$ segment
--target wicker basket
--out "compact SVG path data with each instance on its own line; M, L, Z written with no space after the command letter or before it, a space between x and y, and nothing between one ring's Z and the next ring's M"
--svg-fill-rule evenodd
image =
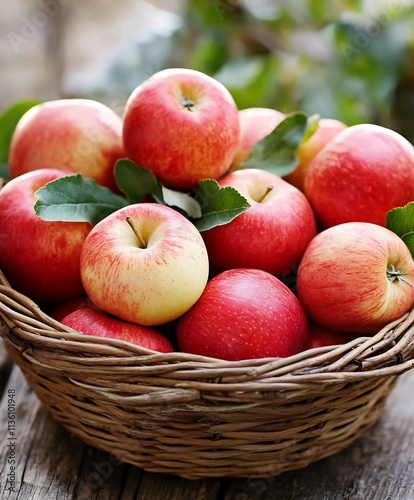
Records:
M342 346L313 349L288 358L229 362L181 353L161 354L146 350L125 342L82 335L64 326L43 313L36 304L11 288L0 271L0 330L10 356L22 370L29 384L57 421L88 444L111 453L118 459L149 471L167 473L193 479L205 477L265 477L300 468L343 449L375 423L399 375L414 367L414 311L370 337L362 337Z

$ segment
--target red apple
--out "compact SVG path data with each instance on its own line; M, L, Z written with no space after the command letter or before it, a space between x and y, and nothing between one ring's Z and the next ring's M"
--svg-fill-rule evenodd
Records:
M307 349L317 348L322 347L334 345L339 345L347 343L353 340L359 336L356 333L340 332L330 329L323 327L310 320L308 328L308 338Z
M173 68L157 72L135 89L127 101L124 114L123 134L125 150L128 157L139 165L152 171L161 183L170 188L187 191L195 187L199 180L206 178L218 179L228 170L232 163L239 142L239 132L238 109L230 93L221 83L203 73L189 69Z
M386 212L394 207L403 206L414 199L414 148L408 141L396 132L381 126L369 124L359 124L347 128L334 137L313 160L309 166L305 181L305 193L311 204L320 223L323 228L346 222L361 221L386 226Z
M27 111L20 120L14 132L10 146L9 159L10 174L13 178L26 172L41 168L63 168L93 179L99 184L107 187L113 190L117 190L114 175L114 166L116 161L124 156L122 137L122 120L118 115L105 105L97 101L86 99L60 99L39 104Z
M100 311L88 307L76 310L63 318L61 322L82 334L116 339L132 343L144 348L159 352L172 352L173 348L169 340L157 330L147 327L127 322L111 316L101 311Z
M177 327L177 338L180 351L227 360L237 360L270 357L287 357L305 349L307 341L307 319L302 307L295 295L279 279L264 271L253 269L232 269L219 274L209 281L201 297L192 308L179 319Z
M255 107L239 110L240 134L239 145L235 156L233 162L235 166L239 165L242 161L246 160L255 144L271 133L278 124L285 118L285 114L272 108Z
M100 310L90 299L86 294L84 296L68 301L54 305L50 308L46 309L47 314L54 319L60 321L71 313L77 310L87 308L91 308L96 310Z
M341 224L322 231L311 242L305 252L298 269L297 280L297 294L307 313L313 320L326 328L347 332L374 333L390 322L400 317L412 307L414 302L414 262L407 246L396 234L381 226L363 222Z
M27 295L33 300L39 303L68 301L84 294L80 273L80 255L83 244L91 228L91 224L84 222L54 222L44 221L37 216L34 210L36 199L34 195L35 191L51 181L71 173L60 169L40 169L21 175L10 181L0 190L0 267L15 289Z
M178 212L166 206L153 203L141 203L130 205L111 214L96 225L89 234L83 246L81 257L81 273L86 292L93 302L101 309L127 321L145 325L157 325L174 320L190 308L200 296L207 282L209 267L207 252L201 235L192 223Z
M347 128L347 125L338 120L326 118L321 118L318 123L318 127L309 139L303 142L297 149L296 154L298 164L296 169L282 178L304 192L304 180L309 166L311 162L327 143L331 141L338 133Z
M219 181L220 187L231 186L237 189L250 203L250 208L227 224L215 227L202 233L209 254L210 264L213 273L232 268L245 267L261 269L280 277L299 262L307 245L316 234L315 220L311 207L303 193L274 174L260 169L242 169L228 174Z

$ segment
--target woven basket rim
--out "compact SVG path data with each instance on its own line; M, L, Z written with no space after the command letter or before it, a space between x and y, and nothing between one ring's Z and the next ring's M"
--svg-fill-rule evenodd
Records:
M398 375L414 367L414 308L373 335L358 337L345 344L308 349L290 357L282 358L260 358L237 361L229 361L176 351L171 353L159 353L121 340L86 336L50 317L32 300L12 288L0 269L0 316L12 334L19 337L21 341L52 351L66 350L75 355L81 364L82 360L87 364L90 356L113 358L120 362L123 358L138 360L145 366L168 364L177 365L177 369L197 377L213 376L214 372L228 378L232 373L237 380L253 378L276 378L280 382L294 373L297 382L313 382L335 380L340 375L343 380L358 380L376 377Z
M346 344L310 349L287 358L263 358L239 361L227 361L178 352L158 353L115 339L86 336L67 327L47 315L37 304L11 287L0 270L0 334L12 358L21 369L28 383L57 421L88 444L111 453L121 460L153 472L163 472L193 479L208 477L266 477L305 467L310 463L340 451L354 441L377 420L399 375L414 367L414 309L370 337L361 337Z

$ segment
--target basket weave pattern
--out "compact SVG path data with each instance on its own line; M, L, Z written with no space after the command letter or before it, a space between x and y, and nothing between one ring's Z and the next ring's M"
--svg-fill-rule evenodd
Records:
M205 477L266 477L302 467L345 448L376 422L399 375L414 367L414 310L371 337L363 337L338 347L331 346L310 350L291 357L230 362L182 353L159 354L122 341L85 336L46 316L31 300L12 289L0 271L0 333L13 360L22 370L29 384L57 421L88 444L111 453L120 460L154 472L170 473L193 479Z

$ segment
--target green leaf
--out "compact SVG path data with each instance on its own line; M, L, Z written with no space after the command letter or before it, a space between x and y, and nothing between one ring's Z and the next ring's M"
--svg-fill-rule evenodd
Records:
M308 116L307 126L303 136L302 143L306 142L307 141L311 138L318 128L319 124L320 116L316 114L309 117Z
M211 75L218 71L223 64L225 63L228 56L228 44L220 36L216 39L212 37L204 36L199 41L193 48L190 56L186 64L186 67L191 68L197 68L197 70Z
M125 195L130 203L137 203L142 201L146 196L151 195L155 197L159 201L163 202L163 196L162 187L152 172L144 168L140 167L133 162L127 159L122 159L117 161L115 168L115 177L118 187Z
M7 180L9 179L9 169L7 164L5 163L0 163L0 178Z
M289 98L284 91L280 80L286 72L283 62L279 55L272 53L272 54L260 56L255 55L251 56L244 55L240 57L234 54L227 58L227 62L221 66L220 70L212 75L230 91L239 109L257 106L259 101L261 106L270 107L277 109L290 105L283 98ZM275 104L276 97L279 101L279 105ZM295 85L294 81L290 85Z
M403 207L395 208L387 212L386 219L386 227L401 237L408 247L413 257L414 257L414 200Z
M220 188L216 180L206 179L200 181L194 193L188 193L170 189L162 185L151 171L138 166L130 160L123 159L118 161L115 167L115 176L118 186L127 197L130 203L140 202L148 195L152 196L156 202L166 205L176 210L192 221L200 231L229 222L249 207L247 200L232 187Z
M241 165L243 168L257 168L267 170L279 176L285 175L294 170L298 163L295 152L303 140L308 126L308 118L306 114L302 112L295 112L290 114L281 122L280 122L270 134L255 144L249 156Z
M202 215L202 211L199 202L193 197L187 193L172 190L163 186L162 185L163 203L179 211L184 215L192 219L200 218Z
M17 102L6 108L0 116L0 163L6 163L8 159L8 156L11 139L16 126L22 116L31 108L40 103L38 100L26 100Z
M200 232L210 229L215 226L226 224L242 213L251 206L248 202L234 187L228 187L220 188L219 184L214 179L204 179L199 182L195 195L195 199L199 202L202 210L202 218L193 221L195 225Z
M93 179L85 178L78 174L63 177L50 182L35 192L37 199L34 209L37 215L43 220L50 221L90 222L93 226L116 210L128 205L128 201L124 198L111 192L108 188L97 185Z
M126 196L130 203L136 203L140 202L147 196L151 196L159 203L166 205L175 209L188 218L199 218L202 214L200 205L190 194L169 189L164 186L160 183L152 172L147 169L140 167L130 160L126 159L122 159L117 162L115 168L115 176L118 187Z

